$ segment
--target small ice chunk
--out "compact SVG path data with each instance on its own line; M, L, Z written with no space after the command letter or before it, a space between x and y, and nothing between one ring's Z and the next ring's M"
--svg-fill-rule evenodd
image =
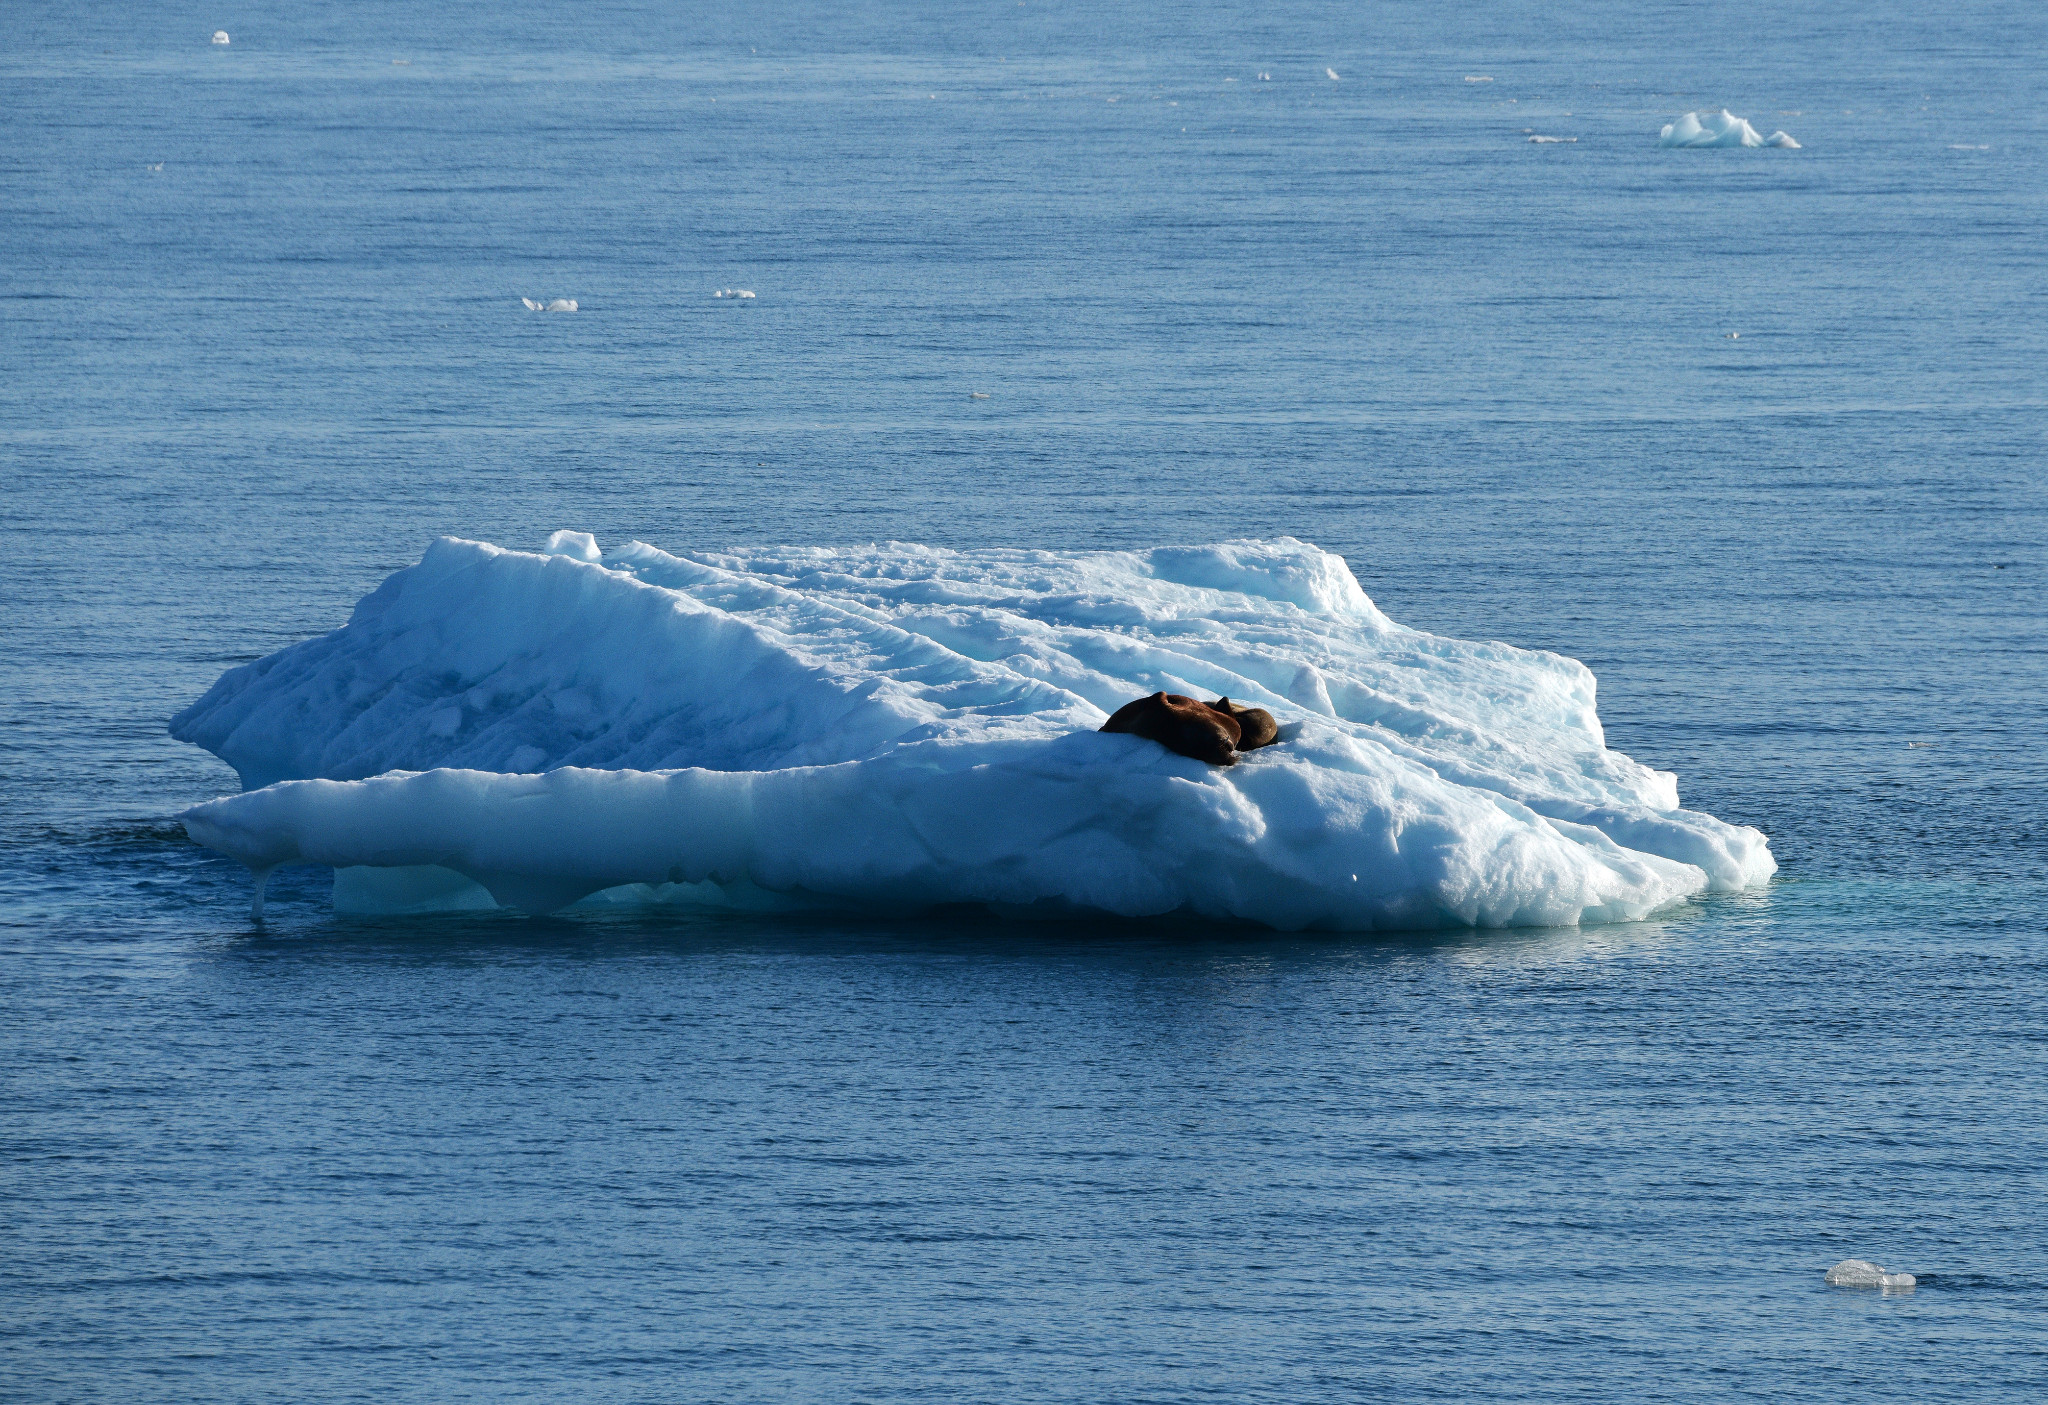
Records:
M229 45L231 41L228 33L223 30L216 30L212 36L211 41L213 45L224 46Z
M714 298L750 300L757 296L753 290L727 288L718 291L713 294Z
M1660 130L1659 146L1667 148L1777 147L1798 150L1799 144L1783 131L1774 132L1768 139L1760 135L1748 121L1724 109L1717 113L1705 112L1687 113Z
M1330 81L1340 81L1340 75L1332 68L1326 68L1325 72Z
M1828 1285L1858 1287L1875 1287L1887 1290L1909 1289L1915 1286L1917 1281L1914 1275L1901 1272L1893 1273L1870 1261L1858 1259L1844 1259L1826 1272L1825 1281Z
M602 554L593 534L563 529L556 531L550 535L544 548L544 554L554 556L565 556L576 560L593 563L600 562Z

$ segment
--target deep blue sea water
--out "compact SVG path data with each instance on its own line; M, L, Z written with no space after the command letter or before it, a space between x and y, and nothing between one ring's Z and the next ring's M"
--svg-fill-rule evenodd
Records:
M2037 1399L2048 1392L2048 588L2048 12L2033 4L1167 6L1141 12L1004 0L943 6L56 6L28 0L0 15L0 644L0 1398L11 1400L1116 1400ZM1637 926L1408 939L926 919L336 918L319 873L280 873L253 928L245 873L190 846L169 817L235 780L163 726L225 668L341 623L353 601L443 533L535 546L558 526L675 548L761 541L1133 546L1291 533L1345 554L1374 600L1404 624L1567 652L1597 670L1611 744L1680 776L1686 802L1773 835L1780 878ZM1662 123L1725 105L1801 151L1659 151ZM1824 1268L1851 1254L1923 1275L1910 1296L1826 1289ZM520 296L576 297L576 315L530 315Z

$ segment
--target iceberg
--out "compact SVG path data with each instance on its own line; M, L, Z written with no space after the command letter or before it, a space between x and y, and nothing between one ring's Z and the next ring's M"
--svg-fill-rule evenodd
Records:
M1659 147L1671 148L1744 147L1751 148L1768 147L1800 150L1800 144L1782 130L1773 132L1768 138L1761 136L1749 122L1724 109L1718 113L1688 113L1661 129Z
M1847 1259L1838 1263L1827 1271L1823 1282L1831 1286L1877 1287L1887 1292L1913 1288L1918 1285L1915 1275L1901 1272L1889 1272L1873 1262L1859 1259Z
M669 553L638 541L607 551L587 532L557 531L539 553L446 538L362 599L344 627L225 673L170 729L233 765L246 790L184 812L191 837L262 872L289 862L335 866L337 906L362 912L511 906L540 913L587 900L758 908L824 904L900 912L964 903L1024 914L1184 915L1287 929L1353 930L1564 925L1637 919L1696 895L1760 884L1776 869L1764 834L1680 807L1676 779L1606 748L1589 669L1557 654L1436 636L1393 623L1369 600L1342 558L1291 538L1126 552L951 550L908 544ZM1282 723L1279 741L1220 769L1099 726L1121 704L1160 689L1267 708Z

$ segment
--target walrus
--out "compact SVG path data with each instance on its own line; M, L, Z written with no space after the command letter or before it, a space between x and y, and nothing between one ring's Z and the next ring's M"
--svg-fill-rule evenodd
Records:
M1241 734L1237 744L1237 751L1244 752L1268 745L1278 739L1278 725L1276 720L1267 710L1234 703L1226 696L1205 705L1213 710L1230 715L1239 725Z
M1158 742L1174 752L1218 766L1234 765L1236 748L1243 732L1237 717L1192 698L1161 691L1121 706L1101 728L1101 732L1134 734Z

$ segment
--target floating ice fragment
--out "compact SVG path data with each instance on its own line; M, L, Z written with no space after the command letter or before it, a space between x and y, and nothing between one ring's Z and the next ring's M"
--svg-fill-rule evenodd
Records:
M1259 81L1271 81L1271 77L1270 72L1264 71L1260 71L1257 76Z
M1326 68L1325 72L1330 81L1340 81L1340 75L1332 68Z
M746 300L755 299L756 295L752 290L727 288L714 292L713 297L720 299L737 299Z
M231 41L228 33L223 30L216 30L211 39L212 44L222 46L229 45Z
M1575 137L1560 137L1544 135L1530 135L1527 140L1531 143L1542 144L1565 144L1574 143L1579 139Z
M536 312L574 312L578 310L577 300L561 298L538 301L522 296L521 301L530 310Z
M1917 1282L1914 1275L1902 1272L1892 1273L1869 1261L1857 1259L1845 1259L1828 1270L1824 1280L1829 1285L1857 1287L1876 1287L1888 1291L1914 1288Z
M614 888L609 900L831 903L901 910L951 903L1133 915L1181 912L1283 928L1567 925L1638 918L1699 892L1755 885L1776 869L1763 834L1679 808L1675 779L1606 749L1588 669L1553 654L1441 638L1394 625L1366 597L1342 559L1290 538L1138 552L954 551L908 545L669 554L637 542L603 553L588 533L559 531L540 555L445 539L362 601L345 628L228 673L171 728L231 761L251 791L186 813L193 836L255 868L305 861L337 866L337 902L363 909L502 904L544 912ZM1115 707L1155 690L1228 697L1275 713L1282 738L1224 772L1098 727Z
M1761 137L1749 122L1724 109L1718 113L1687 113L1661 130L1659 145L1667 148L1774 147L1799 150L1799 144L1783 131L1774 132L1769 138Z

